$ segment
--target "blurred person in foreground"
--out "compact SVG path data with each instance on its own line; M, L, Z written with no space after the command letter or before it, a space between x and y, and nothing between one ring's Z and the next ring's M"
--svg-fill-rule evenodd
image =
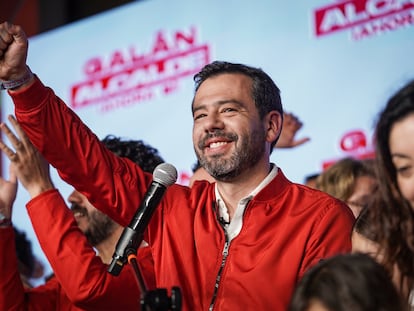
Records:
M391 272L396 265L401 275L401 286L407 286L407 295L414 307L414 297L413 293L414 285L414 139L414 79L404 85L391 96L377 117L374 135L374 141L376 149L377 168L379 191L382 197L377 207L372 210L371 221L373 225L379 247L383 254L383 262Z
M15 152L1 142L0 148L11 160L11 177L9 181L3 180L0 189L0 197L9 197L9 200L3 201L8 208L4 210L11 221L11 209L14 200L8 189L16 189L16 175L33 199L27 203L27 210L40 244L51 265L54 275L43 285L29 289L24 289L21 281L17 277L17 261L12 251L11 239L14 233L11 226L0 226L0 268L3 274L0 280L0 310L123 310L140 310L140 291L132 269L128 268L117 278L107 273L107 265L110 263L115 246L124 228L104 214L95 209L83 195L75 190L69 197L75 217L67 207L60 194L54 187L49 175L48 166L26 136L16 121L11 120L18 136L16 136L6 127L0 127L11 141L19 146ZM130 160L139 162L145 169L151 170L163 160L156 154L156 150L138 141L123 141L111 135L102 140L106 147L119 156L127 156ZM138 255L147 286L154 287L152 259L148 247L139 249Z
M382 209L385 203L377 192L371 198L366 206L361 211L354 224L352 232L352 253L363 253L369 255L385 267L396 288L401 296L403 301L408 310L412 305L410 294L410 288L409 279L403 277L396 262L391 266L384 261L386 250L378 243L380 234L377 232L378 228L378 225L374 223L373 215L377 209Z
M405 307L385 268L377 262L371 257L366 254L356 253L358 254L342 254L323 260L306 272L296 288L290 305L287 311L409 311Z
M44 275L44 267L42 262L37 258L33 252L32 246L31 242L24 231L19 229L14 226L14 231L16 248L18 264L18 268L24 288L32 288L33 284L32 283L34 279L41 279Z

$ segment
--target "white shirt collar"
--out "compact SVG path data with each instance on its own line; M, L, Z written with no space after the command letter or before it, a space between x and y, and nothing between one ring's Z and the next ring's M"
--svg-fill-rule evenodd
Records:
M265 178L250 194L245 197L241 199L237 206L236 210L230 222L229 221L229 216L227 208L224 201L221 197L216 184L215 188L215 192L216 200L218 208L218 215L221 220L225 223L224 228L226 230L229 240L230 241L240 233L243 223L243 217L244 211L249 201L265 187L274 179L278 172L278 168L275 164L271 163L272 167L271 171L269 173Z

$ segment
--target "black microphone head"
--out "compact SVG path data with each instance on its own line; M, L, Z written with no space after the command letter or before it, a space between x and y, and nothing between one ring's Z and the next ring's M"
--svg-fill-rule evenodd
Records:
M153 176L153 180L161 184L166 187L167 187L175 183L177 179L177 172L176 168L172 165L167 163L161 163L154 169Z

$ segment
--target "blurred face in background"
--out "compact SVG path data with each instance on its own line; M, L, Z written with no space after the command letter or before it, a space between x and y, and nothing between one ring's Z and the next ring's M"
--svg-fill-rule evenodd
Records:
M96 209L88 200L84 195L79 192L75 190L69 197L68 200L71 204L71 209L73 213L78 225L80 229L86 236L91 245L95 246L105 240L113 233L116 223L110 218L105 214Z
M353 213L356 219L360 213L362 209L368 202L369 198L375 190L377 185L377 181L373 177L369 176L358 176L355 181L354 191L351 195L346 201L347 205L349 206Z

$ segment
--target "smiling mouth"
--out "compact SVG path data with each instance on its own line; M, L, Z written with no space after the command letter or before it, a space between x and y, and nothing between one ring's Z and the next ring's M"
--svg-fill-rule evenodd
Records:
M229 142L213 142L215 143L211 143L208 147L211 149L213 149L218 148L227 144Z
M86 209L83 208L75 204L74 203L71 207L71 210L75 218L79 218L84 217L87 215Z
M83 213L79 211L75 211L77 212L73 212L74 217L77 218L85 217L86 215Z

